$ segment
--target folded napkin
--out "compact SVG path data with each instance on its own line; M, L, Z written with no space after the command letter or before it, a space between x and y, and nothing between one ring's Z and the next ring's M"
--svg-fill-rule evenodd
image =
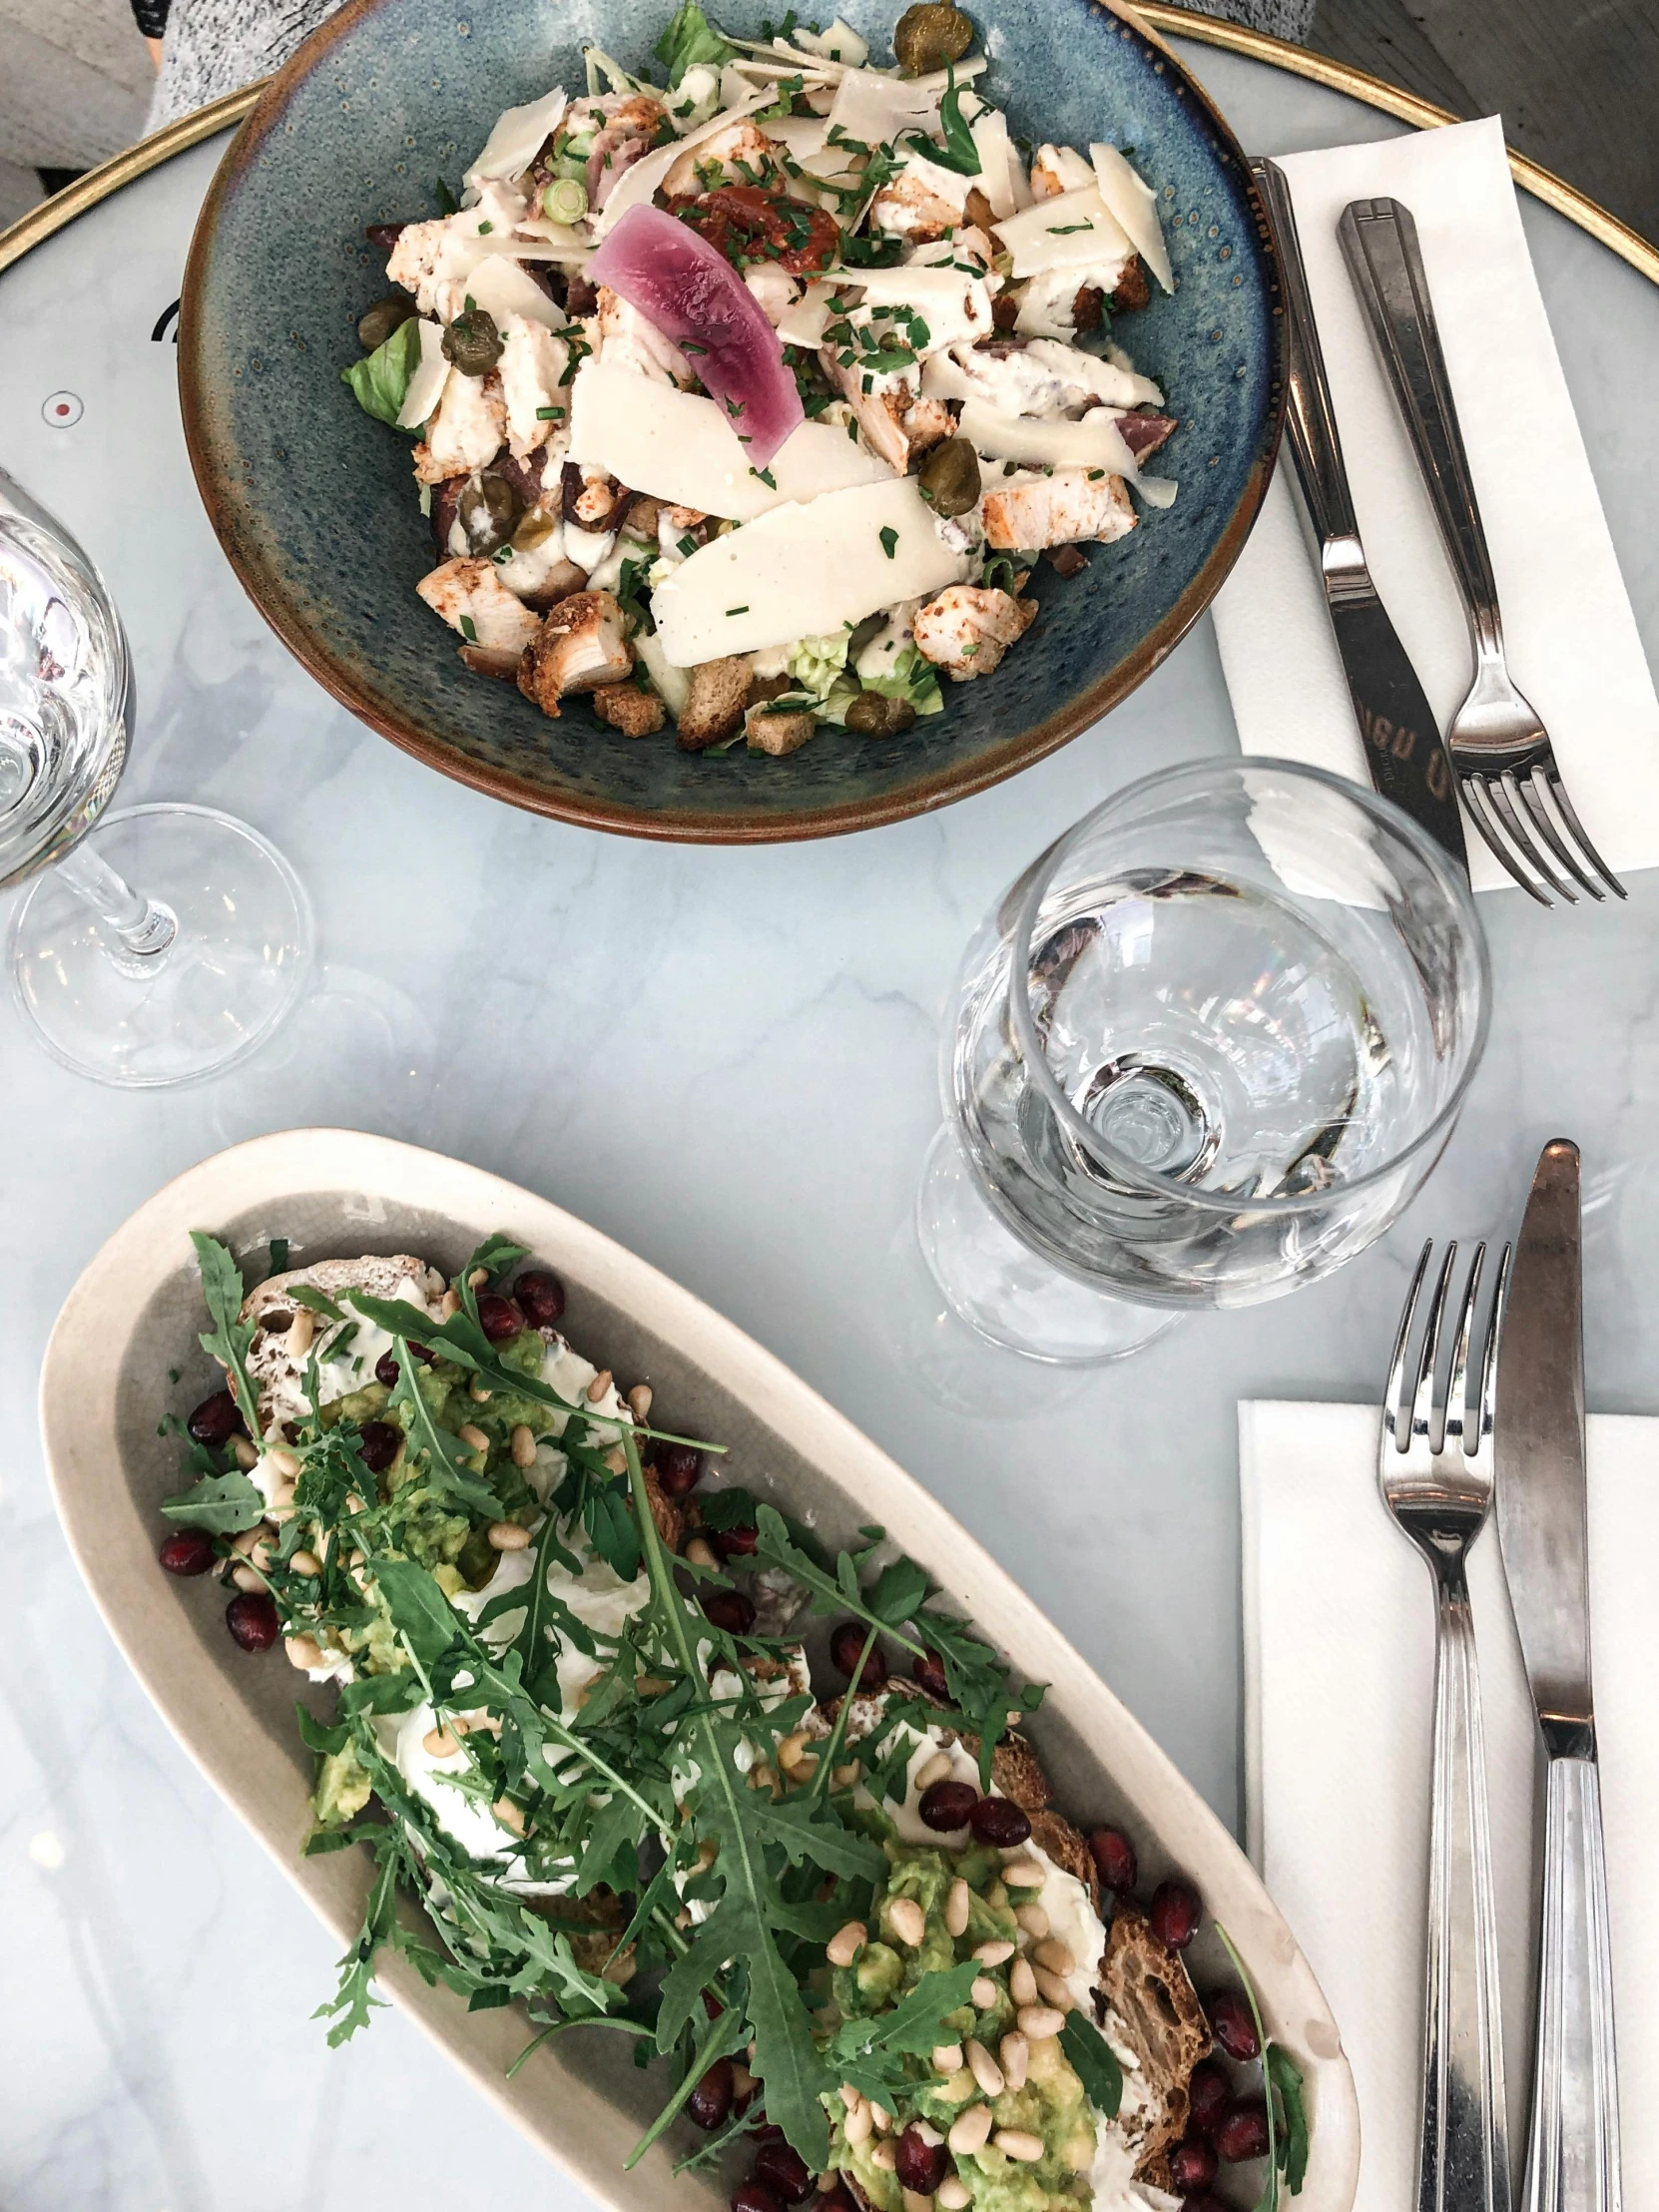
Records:
M1382 1506L1376 1481L1379 1412L1351 1405L1262 1402L1241 1404L1248 1848L1306 1952L1336 2015L1356 2076L1362 2127L1362 2176L1355 2212L1397 2212L1415 2202L1430 1780L1434 1606L1428 1570ZM1651 1585L1659 1544L1659 1419L1591 1417L1588 1433L1592 1639L1615 1980L1626 2205L1659 2205L1659 1732L1651 1706L1659 1669L1659 1615ZM1501 1966L1511 2153L1518 2188L1531 2072L1532 1856L1541 1828L1535 1726L1491 1524L1471 1552L1470 1579L1479 1658Z
M1588 834L1616 873L1659 864L1659 706L1528 255L1497 118L1377 143L1284 157L1361 531L1376 584L1443 730L1467 690L1473 667L1466 626L1413 457L1342 257L1336 225L1352 199L1389 195L1413 212L1494 569L1513 676L1549 728L1562 777ZM1284 756L1370 782L1286 441L1262 514L1214 609L1221 657L1244 752ZM1511 884L1469 827L1467 839L1476 889Z

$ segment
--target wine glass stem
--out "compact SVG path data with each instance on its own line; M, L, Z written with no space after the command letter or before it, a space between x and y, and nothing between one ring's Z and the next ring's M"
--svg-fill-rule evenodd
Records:
M141 896L126 880L83 841L57 863L60 878L93 909L126 955L155 964L167 953L177 935L177 920L167 909Z

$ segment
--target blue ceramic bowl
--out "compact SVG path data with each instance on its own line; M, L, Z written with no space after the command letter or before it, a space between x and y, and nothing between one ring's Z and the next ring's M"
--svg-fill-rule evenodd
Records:
M502 108L583 79L582 44L596 41L626 65L645 63L673 0L351 0L274 78L228 152L199 220L184 290L179 359L186 429L198 482L220 539L255 603L316 679L370 726L443 773L530 810L617 831L678 839L788 839L845 831L910 816L990 786L1061 745L1105 713L1158 665L1210 601L1240 551L1267 485L1282 415L1277 268L1242 153L1207 98L1164 46L1096 0L968 0L993 64L985 86L1021 137L1078 145L1103 136L1129 148L1161 199L1178 288L1122 322L1120 334L1182 422L1157 465L1181 480L1178 500L1064 582L1044 563L1034 573L1042 614L1031 636L989 679L946 687L946 712L893 741L827 730L793 757L685 754L670 737L627 739L572 702L554 723L509 687L469 674L412 586L433 561L427 526L416 509L405 441L362 413L339 380L363 306L385 290L382 259L364 243L363 225L437 213L436 180L456 181ZM885 54L899 0L849 0L841 12ZM766 0L719 0L713 14L737 33L758 33Z

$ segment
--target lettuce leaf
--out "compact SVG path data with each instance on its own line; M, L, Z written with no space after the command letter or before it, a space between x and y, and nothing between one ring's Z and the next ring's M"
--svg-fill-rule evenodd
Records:
M420 358L421 348L419 318L411 315L375 350L341 371L341 380L347 384L365 412L395 428L411 378Z
M711 24L697 0L684 0L658 40L654 49L655 58L668 69L670 87L677 90L689 68L698 65L707 65L718 69L735 56L736 50Z

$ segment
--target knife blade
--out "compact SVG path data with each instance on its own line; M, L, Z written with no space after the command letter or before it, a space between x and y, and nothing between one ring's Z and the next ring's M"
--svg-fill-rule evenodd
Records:
M1279 253L1286 305L1287 419L1293 461L1320 545L1322 581L1374 788L1402 809L1467 872L1467 855L1452 774L1435 718L1370 574L1357 524L1287 179L1275 163L1259 158L1251 166L1266 202Z
M1496 1512L1502 1557L1525 1667L1546 1745L1565 1754L1589 1755L1594 1743L1588 1606L1579 1153L1572 1143L1557 1139L1544 1147L1536 1168L1515 1252L1498 1357L1494 1422Z

